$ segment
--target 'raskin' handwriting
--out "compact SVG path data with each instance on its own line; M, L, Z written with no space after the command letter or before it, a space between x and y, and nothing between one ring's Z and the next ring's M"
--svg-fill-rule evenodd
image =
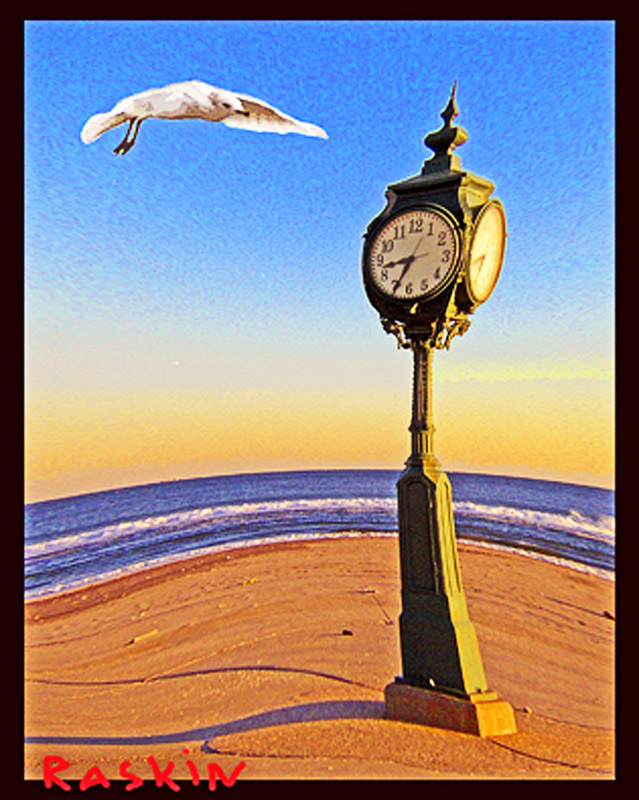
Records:
M43 761L43 778L46 789L55 786L69 792L73 787L58 774L68 769L72 765L66 759L59 755L46 755ZM180 791L181 787L171 776L175 765L173 761L169 761L165 767L161 768L154 756L149 756L147 762L151 768L155 785L159 787L165 786L174 791ZM208 778L208 789L213 792L216 788L218 778L225 787L232 787L246 764L241 760L228 777L218 764L212 763L207 764ZM79 783L78 788L83 791L98 785L108 789L111 783L98 766L94 765L89 768ZM131 771L132 762L127 760L121 763L119 767L119 775L128 781L124 787L128 792L141 787L144 783L143 778ZM196 765L191 759L186 759L186 765L190 773L192 785L200 785L200 777ZM189 750L184 748L183 753L188 756Z

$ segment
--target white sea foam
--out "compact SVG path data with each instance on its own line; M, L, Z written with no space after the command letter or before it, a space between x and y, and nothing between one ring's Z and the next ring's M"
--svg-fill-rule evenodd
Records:
M192 509L126 521L91 530L63 536L49 541L25 545L26 558L48 555L92 544L103 544L143 532L154 532L186 530L209 523L223 524L242 520L251 521L260 516L293 514L297 512L338 511L344 513L356 513L368 510L396 512L396 500L389 498L326 498L255 502Z
M615 535L615 521L613 517L606 515L601 515L596 519L590 518L578 511L570 510L568 514L557 513L503 506L493 506L468 502L454 502L454 510L460 517L469 516L481 520L504 522L508 522L519 525L540 527L576 533L583 536L614 541Z
M192 509L120 522L91 530L62 536L46 542L26 544L25 555L27 559L53 555L92 545L108 546L118 540L145 532L150 536L192 530L207 526L211 529L234 523L252 522L268 516L285 518L300 513L338 513L342 515L376 511L394 518L398 509L395 498L333 498L251 502ZM614 544L615 532L615 519L606 515L593 519L574 509L567 514L555 513L504 506L495 506L462 501L454 503L454 511L460 523L467 519L557 530Z

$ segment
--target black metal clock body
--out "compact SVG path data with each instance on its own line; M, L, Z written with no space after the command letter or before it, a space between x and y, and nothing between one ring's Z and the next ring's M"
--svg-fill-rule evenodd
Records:
M449 155L443 165L437 156L425 163L421 174L389 186L386 192L387 204L380 214L371 221L366 230L362 255L362 269L364 286L369 301L382 317L406 325L407 329L428 326L446 316L447 311L458 295L461 301L463 277L466 271L468 255L468 239L467 232L471 229L478 210L487 202L494 188L491 181L458 168ZM419 210L436 214L449 225L456 243L455 263L440 283L421 292L416 284L413 295L406 294L406 276L400 287L400 291L393 292L392 280L397 281L406 264L395 264L392 269L393 274L388 287L382 287L372 259L381 234L382 240L386 229L392 230L393 222L407 215L408 221ZM419 267L417 261L407 273L407 277ZM466 301L463 309L472 310ZM392 254L387 253L386 257L392 260ZM413 253L409 250L405 260Z
M443 315L450 301L464 257L464 213L459 203L455 184L459 175L453 175L449 185L434 184L420 176L389 186L386 193L387 205L369 225L366 232L362 256L363 281L368 300L384 318L416 326L432 323ZM399 233L403 234L408 248L403 250L403 258L395 259L393 251L384 253L378 252L392 245ZM408 271L399 287L395 287L407 266ZM385 273L389 274L385 287L380 278ZM390 269L384 270L385 263L391 265ZM415 273L419 279L411 281ZM421 229L416 227L423 222ZM378 269L375 264L381 261Z

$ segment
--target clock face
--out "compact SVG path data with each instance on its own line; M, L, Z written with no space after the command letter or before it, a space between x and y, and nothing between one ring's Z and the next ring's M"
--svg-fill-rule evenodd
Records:
M503 208L499 202L493 200L481 211L475 224L470 246L469 263L466 282L469 293L475 302L482 303L487 299L493 290L498 280L504 256L506 235L506 226Z
M453 219L442 209L423 208L407 211L391 219L375 236L368 255L368 269L372 282L377 289L389 297L407 301L414 301L436 294L449 284L454 274L459 254L459 236Z

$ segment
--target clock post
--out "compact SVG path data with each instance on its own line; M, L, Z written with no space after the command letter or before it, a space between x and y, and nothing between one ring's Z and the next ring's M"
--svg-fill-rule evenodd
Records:
M489 198L494 188L492 182L463 170L454 148L466 141L467 131L452 124L457 113L455 84L448 104L441 115L445 125L424 139L435 155L424 163L421 174L387 188L387 207L368 225L363 250L363 275L366 294L380 316L383 328L397 337L398 345L413 352L411 452L397 485L402 607L399 623L403 674L385 688L386 717L487 736L516 732L513 708L488 687L474 627L469 618L462 583L455 534L451 484L434 454L432 410L432 362L434 349L448 349L453 336L464 334L470 325L469 315L488 297L497 281L503 258L506 233L504 211L498 200Z

